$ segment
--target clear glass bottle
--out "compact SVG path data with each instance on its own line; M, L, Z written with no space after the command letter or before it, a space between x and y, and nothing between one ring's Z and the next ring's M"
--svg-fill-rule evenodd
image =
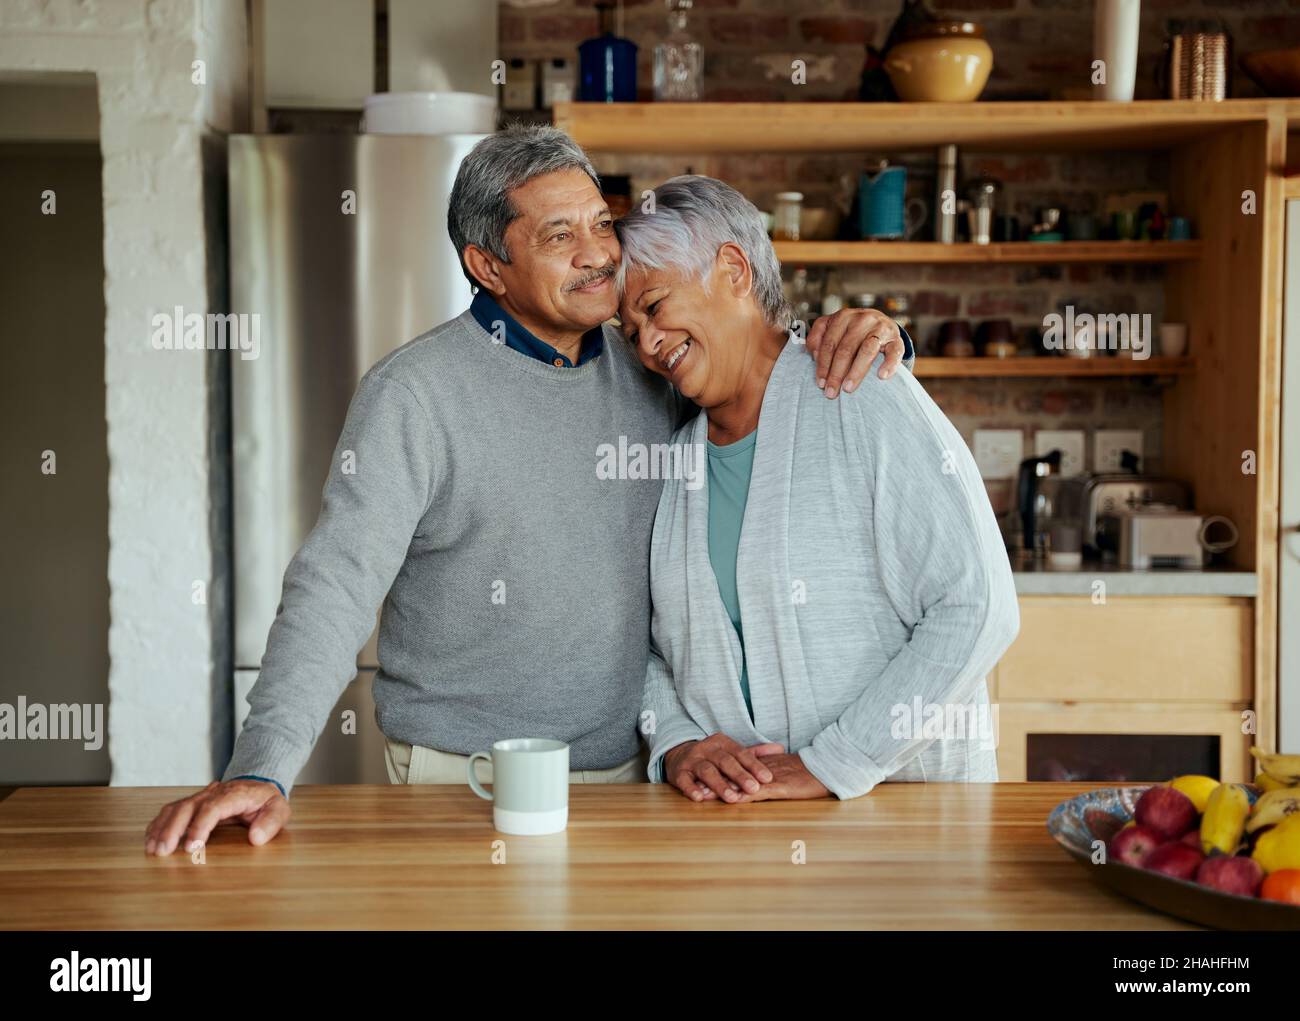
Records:
M812 304L813 300L809 283L809 276L806 266L796 266L792 274L789 286L788 299L791 305L794 320L803 323L806 329L813 321Z
M666 0L668 11L668 35L655 48L653 73L654 81L654 97L656 101L698 101L703 97L703 50L687 29L688 14L692 6L692 0Z
M833 269L827 272L821 300L821 315L830 315L842 309L845 305L839 273Z

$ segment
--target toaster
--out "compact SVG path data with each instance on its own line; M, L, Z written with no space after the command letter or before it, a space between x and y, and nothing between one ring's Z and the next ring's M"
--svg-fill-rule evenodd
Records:
M1085 475L1061 480L1058 496L1058 514L1078 520L1081 526L1083 551L1086 556L1097 557L1107 554L1118 555L1120 541L1118 519L1124 513L1137 511L1152 505L1163 505L1179 510L1191 510L1193 495L1191 486L1186 482L1129 472L1116 472Z
M1113 517L1118 535L1118 558L1121 566L1137 569L1168 568L1198 569L1204 566L1205 558L1201 537L1204 519L1202 515L1161 505L1152 506L1106 517Z

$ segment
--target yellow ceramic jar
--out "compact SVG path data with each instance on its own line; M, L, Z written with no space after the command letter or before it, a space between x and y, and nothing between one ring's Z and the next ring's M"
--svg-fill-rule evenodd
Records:
M884 60L884 66L898 96L907 102L966 102L976 100L987 82L993 66L993 53L979 26L969 22L938 21L924 25L890 49Z

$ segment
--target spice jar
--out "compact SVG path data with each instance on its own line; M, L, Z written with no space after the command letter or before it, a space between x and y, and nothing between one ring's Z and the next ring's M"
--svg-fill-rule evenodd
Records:
M803 198L802 192L779 192L775 197L774 219L772 233L773 240L798 241L800 237L801 206Z

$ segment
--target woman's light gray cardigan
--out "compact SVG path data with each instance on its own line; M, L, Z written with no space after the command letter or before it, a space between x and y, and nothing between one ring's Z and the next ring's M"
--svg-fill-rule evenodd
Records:
M641 725L651 749L649 779L662 782L662 755L682 742L722 731L743 745L779 741L840 799L861 796L886 779L995 781L998 776L985 677L1018 633L1019 613L1008 556L976 465L959 433L905 368L883 381L872 372L857 390L829 401L815 385L815 362L791 341L773 368L762 404L750 488L737 557L737 582L755 721L751 723L739 686L742 648L720 598L708 553L708 488L696 473L664 483L651 544L653 636ZM701 455L708 431L704 412L674 436Z

